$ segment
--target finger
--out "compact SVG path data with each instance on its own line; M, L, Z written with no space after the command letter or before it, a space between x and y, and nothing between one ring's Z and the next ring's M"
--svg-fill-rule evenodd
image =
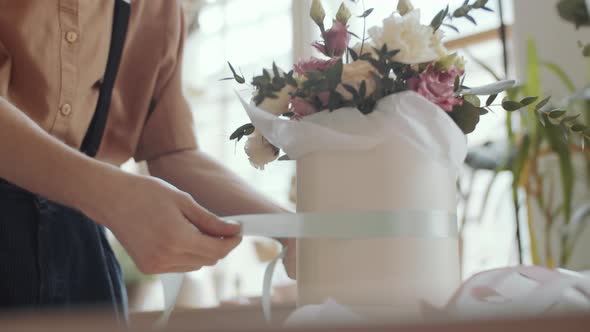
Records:
M203 233L209 235L217 237L232 237L238 235L241 229L240 225L236 223L225 222L199 205L191 199L187 199L187 201L183 207L183 212L186 218Z
M165 273L185 273L197 271L207 266L213 266L218 262L210 259L195 259L193 256L182 259L182 263L178 262L168 267L167 268Z
M238 237L218 238L209 236L195 231L184 247L188 250L183 253L186 254L218 260L225 257L235 248L241 243L242 238Z

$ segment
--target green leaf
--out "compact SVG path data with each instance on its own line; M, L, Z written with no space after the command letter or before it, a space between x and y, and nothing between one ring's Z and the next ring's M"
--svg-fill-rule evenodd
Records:
M364 98L366 96L367 88L366 81L363 80L361 83L359 90L359 94L361 98Z
M562 18L574 24L578 28L581 26L586 26L590 25L590 20L588 10L586 7L586 3L582 0L575 1L567 0L561 0L557 6L559 14Z
M523 99L519 102L525 107L530 105L536 102L539 98L540 97L527 97Z
M574 83L567 73L560 67L557 64L549 62L542 62L541 65L546 69L557 77L564 85L568 90L570 93L574 93L576 91L576 87Z
M551 96L547 97L538 103L535 107L535 111L539 111L540 110L548 104L551 99Z
M518 147L516 156L513 165L512 174L513 172L513 184L517 184L521 182L520 181L525 164L527 162L530 148L530 139L528 135L525 135L521 143Z
M228 64L235 80L236 82L240 84L244 84L246 81L243 76L238 75L236 71L230 62L228 62Z
M562 125L564 123L568 123L577 120L581 115L582 114L578 114L576 115L568 116L563 118L561 121Z
M543 113L537 110L538 111L536 111L539 122L541 123L543 127L546 127L548 120L547 122L547 118L545 114L546 113Z
M457 18L462 17L468 14L471 9L471 6L467 5L468 1L467 0L464 4L453 12L453 17Z
M532 37L528 39L527 48L527 73L526 84L524 87L524 94L531 96L537 96L542 95L541 82L541 78L539 61L538 54L535 42Z
M273 73L274 78L277 78L281 76L279 69L275 62L273 61L272 67Z
M471 16L467 14L463 16L463 17L467 19L472 23L477 26L477 23L475 19Z
M555 119L562 117L567 112L564 110L554 110L550 112L549 115L550 118Z
M479 98L477 96L473 95L465 95L464 98L465 101L470 103L474 106L476 107L480 107L481 106L481 102Z
M483 216L484 216L487 209L488 203L490 199L490 195L493 187L497 180L500 173L500 169L497 169L493 171L493 173L492 178L488 184L487 184L484 196L481 204L481 208L477 220L484 221Z
M460 30L455 26L451 24L443 23L442 26L446 27L453 30L454 31L458 33L460 33Z
M357 61L359 57L359 56L355 50L351 48L348 48L349 53L353 61Z
M572 131L577 133L582 132L588 129L589 128L584 125L580 124L576 124L571 127L571 129Z
M293 74L294 76L294 72L292 69L290 72L285 75L285 79L286 83L287 84L293 87L297 87L298 86L297 81L294 79Z
M343 68L343 64L342 60L339 60L339 61L327 70L325 72L325 76L328 84L328 88L331 90L335 90L340 83L341 83L342 77Z
M486 106L488 106L488 107L492 105L495 100L497 99L498 95L499 94L493 94L489 96L486 102Z
M525 106L519 102L513 101L511 101L507 99L505 99L502 103L502 105L503 109L509 112L513 112L523 108Z
M365 10L363 14L357 17L361 18L365 18L369 16L374 10L374 8L370 8L366 10Z
M447 6L446 9L439 11L436 16L435 16L431 22L431 26L435 31L439 29L442 24L443 23L446 16L448 14L449 6Z
M567 142L567 138L565 141L560 138L563 134L561 129L558 127L550 126L547 127L549 143L552 151L558 155L559 159L563 200L563 208L566 225L569 222L571 217L574 176L574 171L571 158L571 154Z
M485 9L487 4L490 1L488 0L478 0L473 3L472 7L476 9Z
M240 127L236 130L230 136L230 140L240 140L243 136L247 136L252 134L256 128L250 123L244 125Z
M358 91L352 86L348 84L342 84L343 88L349 92L353 96L353 100L361 99L358 97L360 97Z
M480 109L468 102L465 102L461 105L455 106L452 112L448 113L454 121L463 132L463 133L468 134L474 131L476 127L480 120Z
M461 92L464 94L477 95L487 95L498 94L505 91L510 88L514 86L516 82L513 80L504 80L506 81L501 81L486 85L474 88L467 89Z

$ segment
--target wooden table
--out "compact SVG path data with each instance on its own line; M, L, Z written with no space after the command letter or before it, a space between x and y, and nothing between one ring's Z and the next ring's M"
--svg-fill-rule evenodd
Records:
M168 326L163 331L179 332L212 331L222 332L227 331L297 331L340 332L344 331L357 332L365 331L378 332L384 331L399 332L530 332L590 332L590 313L584 314L573 314L568 316L527 319L516 319L489 321L466 321L462 322L442 321L435 321L410 324L392 324L385 326L291 329L283 329L279 325L269 326L263 322L260 307L235 307L211 309L178 311L174 314ZM132 314L131 328L120 327L108 317L98 312L79 312L68 316L62 315L53 315L49 313L0 315L0 331L58 331L62 332L77 331L147 331L153 329L153 323L159 314L155 313ZM292 307L274 308L273 313L279 322L291 312Z

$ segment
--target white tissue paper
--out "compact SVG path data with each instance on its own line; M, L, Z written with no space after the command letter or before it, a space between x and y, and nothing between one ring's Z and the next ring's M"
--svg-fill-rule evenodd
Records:
M552 270L535 266L506 268L482 272L472 277L463 284L456 292L445 308L429 308L425 318L460 320L516 318L529 317L541 317L548 314L562 314L586 312L590 312L590 274L584 274L563 270ZM312 305L301 307L290 316L285 325L289 327L296 326L306 326L330 322L337 325L360 324L367 322L365 318L352 311L347 307L330 300L321 305Z
M466 137L448 115L439 107L412 91L407 91L388 96L379 101L374 112L364 116L357 108L343 108L331 112L323 111L295 121L277 117L257 107L252 103L247 103L241 95L240 99L253 124L270 143L280 148L293 160L297 160L306 155L315 152L369 150L380 144L392 139L404 141L429 156L438 160L444 165L451 165L458 173L467 154Z
M467 280L456 293L445 309L446 314L455 319L471 319L500 318L541 316L547 314L571 313L590 310L590 278L584 274L563 270L552 270L540 267L523 267L525 266L493 270L480 273Z
M368 320L353 312L348 308L337 303L329 298L324 304L318 305L310 305L299 308L288 317L284 324L285 327L298 327L330 325L331 326L337 325L348 326L361 325L370 323Z

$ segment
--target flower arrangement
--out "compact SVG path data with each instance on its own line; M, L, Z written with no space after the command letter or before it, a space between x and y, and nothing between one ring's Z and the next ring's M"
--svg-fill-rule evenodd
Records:
M441 108L441 112L448 114L465 134L473 132L480 120L480 116L492 111L493 107L499 106L510 112L533 106L535 111L547 115L553 119L562 115L545 110L548 100L538 101L539 97L527 97L516 102L505 98L500 104L493 104L499 94L514 86L515 81L502 81L475 88L465 86L465 60L456 53L449 52L444 45L442 28L457 30L452 20L466 19L476 24L471 12L476 10L491 11L487 6L488 0L466 0L461 7L451 11L449 6L439 12L428 25L421 23L420 10L413 7L409 0L399 0L396 12L384 19L382 25L363 30L362 37L349 31L348 24L353 15L346 4L342 3L329 29L325 27L326 13L320 0L314 0L309 15L321 31L322 40L311 45L322 55L297 62L290 71L285 72L273 64L272 69L266 69L250 82L255 91L252 100L258 108L279 117L286 117L296 121L315 113L353 107L365 114L371 114L381 99L390 95L409 90L414 91ZM247 136L245 151L254 167L261 169L267 164L279 158L279 149L266 140L256 129L253 124L246 124L237 129L229 138L238 141ZM229 64L233 77L225 78L244 85L247 81ZM374 9L368 9L357 17L365 21ZM480 100L480 96L487 96L485 103ZM360 40L352 45L353 38Z

